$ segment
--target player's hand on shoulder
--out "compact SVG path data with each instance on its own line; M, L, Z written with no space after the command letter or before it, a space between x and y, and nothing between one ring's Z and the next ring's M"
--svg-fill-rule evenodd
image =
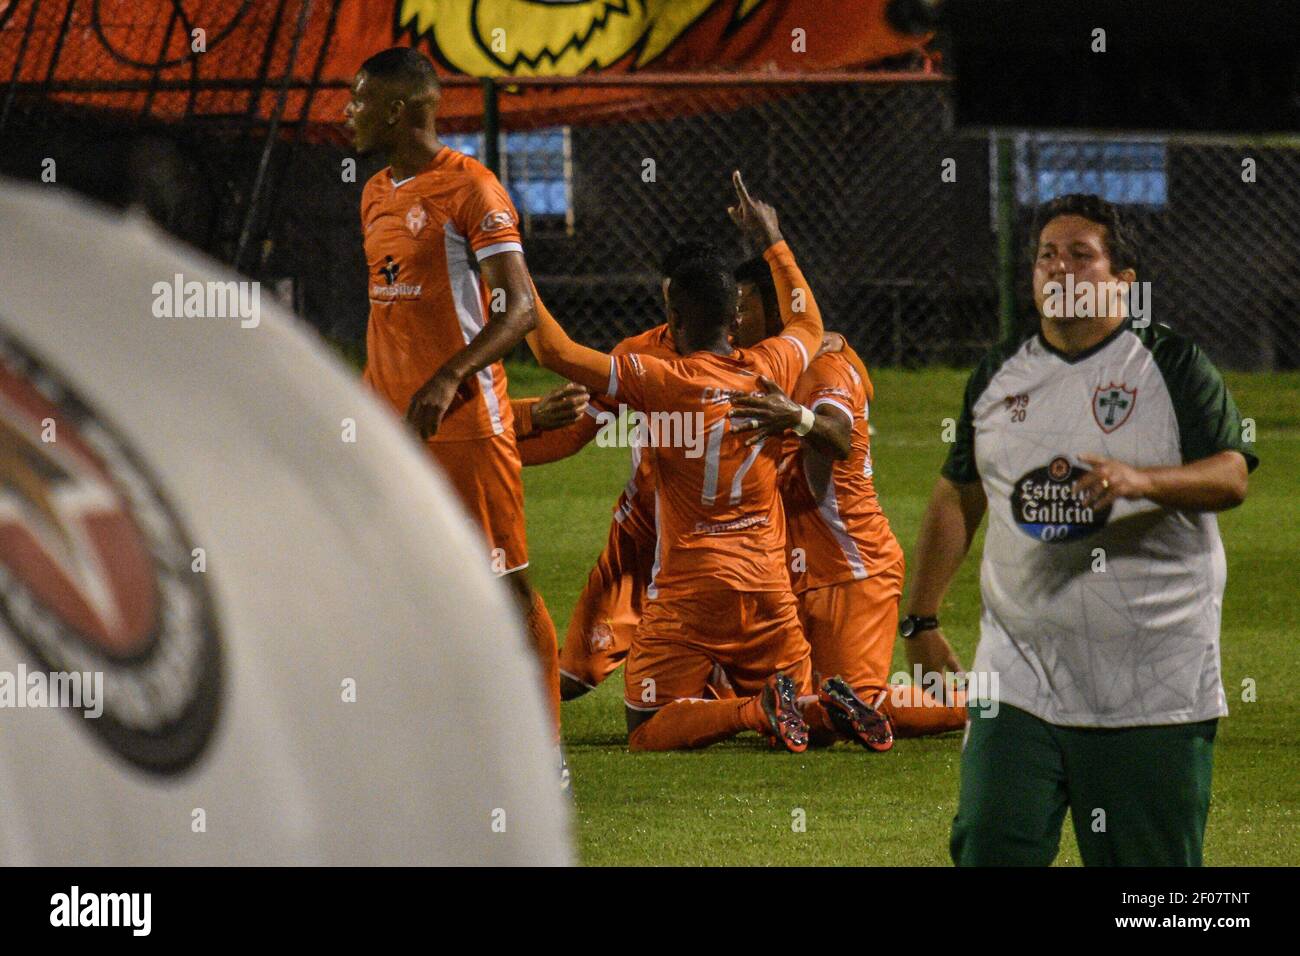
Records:
M846 346L846 340L840 333L834 332L828 332L823 335L822 342L813 360L825 354L842 352Z
M532 412L532 421L535 428L542 431L548 431L564 427L578 421L586 411L590 397L586 388L579 384L571 382L549 392L538 401Z
M917 634L913 637L903 641L908 663L911 668L920 663L923 674L951 672L958 675L963 674L964 670L959 659L951 647L941 629L935 628Z
M738 170L733 171L732 181L737 197L737 204L727 208L729 216L752 246L760 253L783 240L776 211L770 204L752 198L748 192L740 173Z
M732 432L752 432L745 445L752 445L774 435L780 435L800 422L802 407L787 396L774 381L764 376L759 376L759 384L763 393L734 397L731 401L731 409L728 413Z

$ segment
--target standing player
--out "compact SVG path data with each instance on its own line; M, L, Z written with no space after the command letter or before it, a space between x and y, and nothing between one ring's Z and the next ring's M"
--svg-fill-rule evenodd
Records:
M761 375L792 386L823 339L820 313L779 230L772 207L752 201L735 174L739 204L731 213L740 225L756 235L775 274L784 318L790 319L795 301L806 309L786 325L781 336L739 352L727 340L735 312L734 278L718 259L687 261L674 272L669 287L669 326L682 358L670 361L636 354L615 357L574 344L541 306L538 330L530 339L542 364L652 417L649 453L654 456L657 543L646 605L625 669L625 698L631 750L657 750L704 746L748 729L768 734L796 753L808 747L808 729L796 706L797 693L811 690L810 655L784 565L784 520L775 479L780 450L774 442L747 446L731 433L726 411L732 398L754 391ZM722 666L741 697L720 700L701 700L716 666Z
M556 633L549 612L524 575L528 564L519 459L502 360L535 325L536 315L513 204L495 176L475 160L440 143L434 124L441 90L431 61L412 48L394 47L369 58L355 77L345 115L359 153L383 152L390 165L370 179L363 192L361 212L369 274L370 303L365 379L418 432L486 537L493 571L508 581L520 605L541 666L558 729L559 700Z
M910 737L962 729L965 722L964 699L947 706L915 686L890 686L888 680L897 630L904 571L904 556L875 495L868 429L870 402L875 399L872 383L858 355L846 344L816 355L789 398L772 382L765 382L765 394L733 399L734 431L754 430L749 440L786 436L781 489L786 512L789 566L815 673L839 676L847 686L839 692L855 694L887 715L897 736ZM751 260L737 267L740 312L736 342L744 348L779 330L775 288L763 261ZM892 746L892 735L884 728L872 745L880 750ZM801 424L807 411L810 428Z
M1242 503L1256 457L1242 438L1242 420L1218 372L1196 345L1162 325L1141 325L1126 317L1127 289L1137 276L1137 254L1116 208L1095 196L1072 195L1051 201L1039 213L1033 288L1042 323L1038 335L994 348L969 379L957 434L920 529L910 611L931 620L908 651L929 669L956 666L956 659L933 618L985 512L990 516L980 574L984 609L973 671L998 676L997 708L972 706L950 848L957 865L1049 865L1068 809L1085 865L1199 865L1210 798L1213 743L1218 718L1227 713L1219 662L1220 615L1227 574L1215 513ZM1092 309L1059 299L1069 277L1078 292L1099 293Z

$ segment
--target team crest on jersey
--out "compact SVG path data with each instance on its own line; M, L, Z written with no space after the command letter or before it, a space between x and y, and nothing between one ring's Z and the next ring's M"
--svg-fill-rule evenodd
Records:
M417 202L407 213L405 217L405 222L408 229L413 237L417 237L428 223L428 214L423 205Z
M1104 433L1110 433L1122 426L1130 417L1135 406L1137 390L1128 388L1122 384L1111 384L1095 389L1092 404L1092 408L1095 420Z
M208 744L217 721L222 676L218 630L205 575L193 570L192 542L153 476L119 433L80 398L54 371L0 332L0 635L7 635L51 674L102 673L103 711L97 718L78 715L76 720L122 758L145 771L170 775L192 766Z
M511 227L514 223L513 218L509 212L504 210L497 210L488 213L483 219L480 225L480 231L487 233Z

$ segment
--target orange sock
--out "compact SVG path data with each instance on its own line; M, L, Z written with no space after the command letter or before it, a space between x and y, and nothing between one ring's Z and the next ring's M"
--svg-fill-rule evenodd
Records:
M955 691L952 705L945 705L919 687L908 685L904 686L891 686L879 709L891 718L896 738L925 736L963 729L967 718L965 692ZM870 703L872 698L863 696Z
M553 621L541 596L537 591L532 591L532 603L526 622L529 636L541 665L545 692L552 715L557 743L560 736L560 679L557 634Z
M717 700L678 700L665 706L651 718L637 727L629 736L629 749L633 751L657 751L704 747L733 736L747 729L762 731L766 726L757 697Z

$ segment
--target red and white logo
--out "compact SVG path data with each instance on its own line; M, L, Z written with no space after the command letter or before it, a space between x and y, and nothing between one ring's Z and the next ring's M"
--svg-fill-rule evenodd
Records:
M126 657L146 649L159 599L148 552L123 501L99 466L80 445L70 423L46 416L46 426L13 399L13 382L0 380L0 559L11 574L26 583L32 597L46 605L81 635L107 653ZM61 440L42 441L40 432L58 436Z
M413 237L417 237L428 223L428 214L423 205L417 202L406 214L405 221L407 227Z
M514 224L514 220L511 214L505 210L497 210L488 213L481 222L479 230L486 233L512 227Z
M50 672L103 673L104 713L84 723L122 757L145 770L169 775L189 767L203 750L216 723L221 686L219 637L204 575L193 570L191 540L140 458L107 421L100 417L49 367L0 333L0 638L10 635Z
M1122 384L1111 383L1095 390L1092 403L1092 408L1095 420L1104 433L1110 433L1122 426L1130 418L1136 403L1137 390L1128 388Z

